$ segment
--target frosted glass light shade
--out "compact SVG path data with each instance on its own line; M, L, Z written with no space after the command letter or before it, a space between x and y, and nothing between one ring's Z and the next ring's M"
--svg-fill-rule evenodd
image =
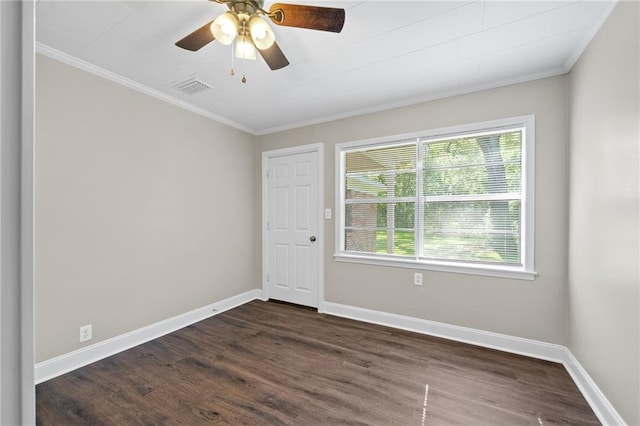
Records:
M275 35L266 21L260 17L256 15L251 18L249 22L249 30L253 41L256 47L261 50L267 49L272 46L275 40Z
M256 50L250 38L246 35L239 36L236 43L236 47L235 56L238 58L256 60Z
M210 26L211 31L217 41L225 45L230 45L238 34L238 18L232 12L225 12L216 18Z

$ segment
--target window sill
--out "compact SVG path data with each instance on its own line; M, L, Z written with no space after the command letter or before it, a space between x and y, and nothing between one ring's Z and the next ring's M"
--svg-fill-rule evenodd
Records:
M334 255L334 259L339 262L356 263L383 266L428 270L441 272L458 273L485 276L525 280L533 280L537 277L537 272L513 268L494 266L471 265L459 263L453 263L418 261L413 259L385 258L353 254L338 253Z

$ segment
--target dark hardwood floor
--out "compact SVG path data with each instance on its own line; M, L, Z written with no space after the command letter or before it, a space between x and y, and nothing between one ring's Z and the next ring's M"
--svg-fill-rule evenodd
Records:
M37 386L37 423L41 425L67 425L80 424L103 425L171 424L324 425L352 424L371 425L513 425L600 424L562 365L432 337L320 314L310 309L282 303L254 301L247 304L41 384Z

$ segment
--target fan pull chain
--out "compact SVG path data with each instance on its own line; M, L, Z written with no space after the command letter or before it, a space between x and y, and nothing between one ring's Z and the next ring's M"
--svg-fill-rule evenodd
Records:
M235 76L235 72L234 65L235 56L234 54L235 48L234 44L237 41L233 41L231 45L231 65L230 74L232 77ZM243 74L241 81L243 84L247 84L247 80L246 75Z
M231 53L231 67L230 74L231 76L235 76L234 63L234 46L232 42L230 51Z

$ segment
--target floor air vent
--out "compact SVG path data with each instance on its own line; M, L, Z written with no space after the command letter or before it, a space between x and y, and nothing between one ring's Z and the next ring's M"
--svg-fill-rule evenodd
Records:
M200 80L193 78L189 78L185 80L174 84L173 83L172 87L177 90L181 92L189 95L193 95L211 89L212 87L206 83Z

